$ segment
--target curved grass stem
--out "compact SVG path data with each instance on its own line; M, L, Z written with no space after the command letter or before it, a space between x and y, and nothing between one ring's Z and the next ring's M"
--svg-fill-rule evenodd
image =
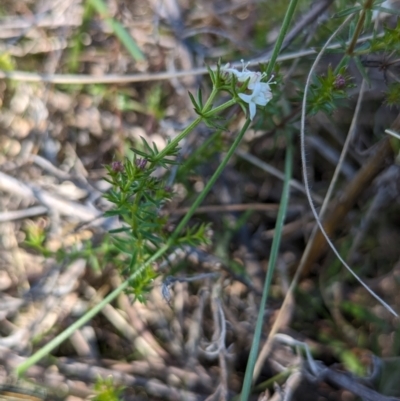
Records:
M389 305L365 284L362 280L346 262L336 248L326 231L319 217L311 196L311 192L307 173L306 162L307 163L305 145L305 125L306 115L307 97L313 74L326 49L327 49L330 43L333 39L354 16L350 15L346 19L331 36L327 41L316 58L310 70L307 78L303 97L301 118L300 135L300 145L303 179L306 191L307 198L314 217L320 230L329 246L339 260L349 272L366 290L372 296L392 314L397 317L398 315L390 305Z

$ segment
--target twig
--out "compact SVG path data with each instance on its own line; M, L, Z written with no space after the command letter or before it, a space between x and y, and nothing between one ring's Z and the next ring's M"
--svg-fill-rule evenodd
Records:
M29 217L33 217L45 214L47 214L48 210L49 209L43 206L36 206L34 207L33 207L21 210L0 212L0 223L8 222L10 221L28 218Z
M118 303L122 309L127 313L128 321L136 331L151 347L158 355L158 357L165 359L168 357L168 353L161 347L149 329L146 325L141 316L137 311L136 304L132 304L129 300L127 295L124 293L119 296ZM119 283L121 280L119 276L114 276L111 280L114 287L116 287L115 283Z
M227 263L222 259L216 256L195 247L185 246L184 247L175 249L159 266L159 270L162 271L166 269L170 265L174 265L186 258L187 260L195 265L201 265L205 269L214 271L218 271L221 269L227 272L233 279L238 281L245 285L252 291L259 295L260 293L245 275L241 275L233 271Z
M157 73L130 74L122 75L111 74L100 76L93 76L82 74L51 74L31 73L20 71L0 71L0 79L6 79L29 82L46 82L56 84L112 84L134 82L145 82L164 80L189 76L209 74L207 68L198 68L188 71L179 71L172 73L167 72ZM278 57L279 62L317 54L317 50L311 49L298 52L290 53ZM248 65L256 65L268 62L268 59L262 57L250 61ZM368 35L359 39L358 43L364 42L372 38L372 35ZM232 68L242 67L242 62L231 63ZM328 48L333 49L341 48L344 44L338 43ZM216 66L211 69L216 69Z
M0 172L0 189L9 192L13 193L25 199L25 200L38 201L50 209L54 209L62 215L73 217L81 221L89 221L94 219L102 213L98 211L75 202L62 199L48 192L33 184L26 184L4 173Z
M364 164L353 180L343 191L341 195L336 201L328 217L324 222L324 229L328 236L332 235L335 231L337 227L343 220L349 211L358 200L361 194L372 182L383 169L392 163L393 157L393 150L390 144L390 140L386 137L377 144L375 148L375 152L371 158ZM327 245L324 236L319 230L312 244L312 246L304 263L305 265L303 272L304 275L307 275L315 261L326 251ZM396 121L400 122L400 114Z
M320 381L325 381L332 385L342 388L346 389L359 397L364 400L369 401L400 401L400 398L387 396L381 394L377 392L372 389L367 387L360 383L353 377L352 377L347 373L343 373L327 367L321 362L317 361L318 370L316 375L308 377L311 382Z
M131 342L134 349L144 356L150 357L161 358L158 352L158 348L156 351L153 347L141 334L137 332L111 304L107 304L102 310L102 313L105 317L125 338ZM87 285L86 288L87 295L91 296L91 301L95 303L99 302L101 298L97 293L95 289Z
M225 345L226 329L226 325L224 313L219 299L214 295L212 298L212 303L213 317L215 328L213 339L215 339L217 348L214 352L211 352L212 355L207 351L208 357L212 356L212 357L218 356L220 369L220 383L215 392L206 399L208 400L214 400L223 401L227 399L228 393L228 373L226 360L227 352ZM214 287L214 293L217 291Z

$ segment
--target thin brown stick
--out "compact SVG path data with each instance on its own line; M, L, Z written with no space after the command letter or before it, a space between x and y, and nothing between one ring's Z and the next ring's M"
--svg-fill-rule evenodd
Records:
M345 217L358 200L363 191L370 186L372 182L382 170L393 162L393 150L391 146L389 137L386 137L378 143L374 154L360 170L355 177L344 190L342 195L336 200L329 214L324 223L324 227L327 234L331 236L342 222ZM308 275L313 265L320 256L326 251L327 247L325 239L320 230L319 230L315 237L314 241L304 265L303 276ZM400 114L394 124L400 124Z

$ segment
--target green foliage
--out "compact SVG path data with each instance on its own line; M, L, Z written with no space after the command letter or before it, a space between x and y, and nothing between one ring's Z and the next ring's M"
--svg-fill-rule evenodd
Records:
M367 374L365 366L364 366L360 360L359 355L357 355L351 350L343 349L343 350L340 354L340 359L346 369L356 375L361 376L359 377L364 376Z
M108 234L103 237L101 242L96 246L91 239L84 242L79 249L71 249L66 251L62 248L58 250L56 256L57 260L62 261L67 259L72 260L82 258L86 260L91 268L96 271L102 270L108 263L112 263L117 266L120 264L124 263L124 259L122 258L118 249L112 240L111 236Z
M154 116L157 120L161 120L164 116L165 113L163 105L163 90L161 85L157 85L152 87L150 91L146 94L146 106L147 112Z
M308 112L312 115L320 111L324 111L325 113L330 114L338 107L339 101L347 98L348 96L346 90L347 89L355 86L350 83L350 77L346 73L346 68L342 67L336 74L330 65L325 76L316 76L313 83L310 85L309 96Z
M13 57L9 54L5 52L5 53L0 54L0 70L7 71L11 71L15 69L15 63Z
M171 198L171 192L163 180L150 176L156 170L156 164L149 161L157 156L157 150L155 144L153 150L143 139L148 154L135 149L135 156L133 160L125 159L124 164L116 162L107 167L109 175L108 181L114 186L105 197L117 207L113 211L107 212L107 216L118 215L124 223L124 227L110 233L119 235L114 236L118 248L123 252L132 255L133 264L142 263L148 255L158 246L165 241L167 233L163 229L168 221L161 213L161 206ZM137 158L136 153L148 157L146 158ZM150 168L145 167L150 162Z
M171 247L188 245L195 246L208 242L207 236L208 226L205 224L190 226L183 234L178 231L171 233L168 229L168 219L162 212L163 205L172 198L172 190L167 185L164 179L155 177L161 168L169 169L171 165L178 165L177 158L179 151L178 143L201 121L212 127L219 127L218 114L226 108L239 102L245 108L245 103L238 95L245 92L249 83L250 77L245 82L238 82L234 74L229 73L218 66L217 71L209 70L210 76L213 86L213 90L207 102L203 101L202 92L198 91L196 98L190 94L191 101L199 118L182 133L172 141L168 142L164 150L160 151L154 142L151 146L143 137L141 149L137 148L132 149L134 158L126 158L122 161L117 161L106 167L108 172L107 181L113 186L105 196L109 201L115 205L114 209L106 213L107 216L118 216L123 226L110 232L114 239L115 246L122 254L127 255L129 260L124 266L122 273L127 277L134 275L135 279L129 281L131 289L137 296L142 296L155 276L151 266L146 265L146 261L157 251L167 244ZM213 107L214 98L220 91L228 91L234 98L217 107ZM234 71L239 74L249 74L254 79L264 78L264 75L249 72L244 68L242 72ZM146 266L135 274L138 265ZM154 100L158 105L160 95L156 95Z
M95 389L96 395L91 399L94 401L121 401L121 397L125 387L124 386L114 385L112 376L104 379L100 378L97 381L94 386L94 391Z
M128 278L138 265L142 264L157 250L170 240L171 234L168 228L168 217L162 213L162 208L171 198L173 194L172 189L166 185L165 179L154 177L156 170L177 163L172 157L176 157L178 150L177 144L167 144L167 150L162 157L155 144L150 145L142 138L144 150L132 149L134 153L133 159L126 158L123 162L113 162L111 166L106 166L108 173L107 181L112 184L112 189L104 196L115 205L114 209L106 213L107 216L118 216L122 223L122 227L111 231L115 246L120 252L129 256L130 261L124 266L122 273ZM203 244L207 242L207 225L190 227L183 235L174 241L175 246ZM145 292L156 275L150 266L141 272L140 279L131 280L130 284L136 295L140 297Z
M396 82L393 82L388 88L386 92L386 103L390 106L399 106L400 104L400 83Z
M27 224L25 231L26 236L25 241L25 245L34 249L41 254L46 257L50 257L52 254L52 252L48 250L45 244L46 238L46 234L44 228L37 224Z
M393 29L385 25L383 32L383 36L374 35L374 38L369 41L369 52L389 52L396 51L396 52L400 51L400 20L398 20L396 25Z

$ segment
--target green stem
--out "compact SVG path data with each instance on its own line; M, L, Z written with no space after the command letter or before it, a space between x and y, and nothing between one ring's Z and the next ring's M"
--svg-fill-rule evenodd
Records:
M187 223L206 196L219 177L225 167L233 154L236 150L240 142L248 128L251 122L252 121L248 118L245 123L236 139L228 151L226 155L209 181L201 193L196 200L191 206L189 210L173 232L168 242L172 245L175 240L183 228Z
M357 43L358 39L361 34L363 29L367 11L371 9L373 5L374 1L372 0L367 0L364 5L359 18L355 29L353 35L352 39L346 51L346 55L351 56L353 56L355 47Z
M212 107L214 100L220 89L218 89L214 87L203 108L203 112L206 113L208 112L211 107L212 109Z
M152 164L156 164L159 161L165 158L168 153L170 152L171 148L173 148L194 129L198 125L202 122L203 118L204 117L200 116L195 120L178 135L161 151L158 153L155 159Z
M214 100L219 91L220 90L214 87L209 97L202 110L203 115L199 117L195 120L187 127L166 146L162 151L157 154L156 160L153 161L153 163L156 163L164 158L170 151L172 149L184 138L198 125L203 121L205 115L209 116L210 111L209 109L211 108ZM211 113L210 115L212 115L215 113Z
M126 289L131 281L136 279L144 270L147 267L158 259L169 250L182 230L194 213L196 209L204 199L219 177L225 167L236 150L251 122L248 118L241 131L228 151L223 160L203 190L174 231L166 244L160 248L157 252L144 263L138 267L132 275L117 288L64 331L35 353L15 369L15 374L18 376L22 375L26 370L47 355L63 342L71 336L74 332L85 324L102 310L104 306L112 302L120 293Z
M287 148L285 162L285 178L283 190L275 228L275 233L272 244L267 274L265 282L256 325L248 362L246 369L242 391L240 401L247 401L250 394L252 383L253 373L258 354L264 318L264 314L266 303L268 297L270 284L272 280L278 254L282 233L283 226L286 214L289 198L290 181L292 172L293 147L291 138L291 134L287 134Z
M206 118L212 117L213 115L217 114L226 109L236 104L237 103L237 99L232 99L216 107L209 111L204 113L203 116Z
M266 72L267 76L271 75L275 64L281 49L283 43L290 25L291 21L293 17L296 6L297 6L298 0L291 0L286 12L282 25L271 56L270 60L269 60Z

